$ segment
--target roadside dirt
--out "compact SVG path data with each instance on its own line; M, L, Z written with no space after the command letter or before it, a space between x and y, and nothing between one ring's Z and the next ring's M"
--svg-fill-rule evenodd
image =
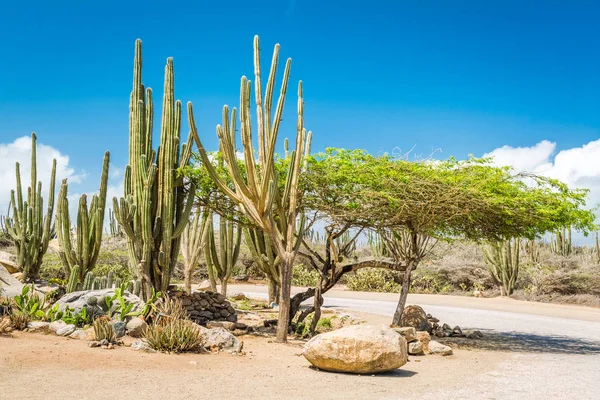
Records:
M138 353L127 347L110 350L87 347L86 342L43 334L16 332L12 338L0 337L0 399L106 399L117 395L121 398L162 399L172 397L183 399L211 398L228 399L389 399L403 397L408 394L415 399L433 390L459 388L464 377L486 374L511 356L507 353L495 351L457 350L453 356L411 356L409 364L391 373L375 376L360 376L316 371L300 354L303 341L295 341L286 345L274 343L268 338L243 336L245 356L235 356L228 353L171 355ZM370 323L385 323L385 317L353 312L353 315Z

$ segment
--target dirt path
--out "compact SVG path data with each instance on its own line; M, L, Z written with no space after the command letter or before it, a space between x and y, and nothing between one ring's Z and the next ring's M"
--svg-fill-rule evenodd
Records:
M408 364L392 373L376 376L358 376L315 371L301 355L301 341L286 345L271 343L266 338L244 337L244 348L247 352L247 356L234 356L228 353L196 355L141 354L128 348L109 350L87 348L85 342L41 334L16 333L14 338L0 338L0 399L55 399L102 400L115 397L133 399L163 399L167 398L190 399L206 398L227 399L387 399L406 398L407 394L419 399L438 387L458 391L465 376L481 376L492 371L509 357L508 353L498 352L460 350L450 357L431 356L411 357ZM383 318L359 313L360 317L374 323L383 322Z

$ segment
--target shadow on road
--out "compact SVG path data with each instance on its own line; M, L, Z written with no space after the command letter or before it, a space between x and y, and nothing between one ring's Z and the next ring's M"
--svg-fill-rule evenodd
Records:
M410 370L404 369L405 365L404 367L390 371L381 373L374 374L374 376L385 378L385 377L390 378L407 378L413 376L418 373ZM310 366L309 369L314 371L318 371L320 373L329 373L334 375L341 374L351 376L357 376L356 374L348 373L333 372L322 370L313 366ZM372 375L370 374L361 374L364 375Z
M550 336L530 334L515 332L498 332L491 330L481 330L484 336L482 339L446 338L437 340L452 347L462 349L477 349L495 351L528 352L535 353L572 354L590 355L596 355L600 354L600 342L596 342L583 339L561 336Z

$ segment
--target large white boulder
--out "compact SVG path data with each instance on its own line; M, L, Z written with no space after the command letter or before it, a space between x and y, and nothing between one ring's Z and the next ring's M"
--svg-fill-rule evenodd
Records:
M362 374L369 374L394 370L404 365L407 361L407 344L405 339L390 327L371 325L352 325L341 329L317 335L305 344L303 354L306 359L317 368L335 372L346 372Z

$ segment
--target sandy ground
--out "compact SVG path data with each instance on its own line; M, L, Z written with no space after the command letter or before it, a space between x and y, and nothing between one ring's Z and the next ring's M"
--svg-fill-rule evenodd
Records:
M392 373L375 376L357 376L316 371L300 354L303 341L295 341L286 345L274 343L269 339L249 336L242 337L246 356L235 356L227 353L171 355L139 353L125 347L113 350L86 347L85 342L36 333L17 333L12 338L0 337L0 399L88 399L127 398L162 399L172 397L182 399L213 398L222 399L379 399L414 398L420 398L435 388L459 389L464 376L481 376L492 371L509 357L507 353L472 350L457 350L453 356L411 356L408 364ZM383 323L386 318L359 313L353 314L372 323Z
M138 353L126 347L113 350L91 349L83 342L49 335L17 332L13 338L0 337L0 399L104 399L116 397L154 399L174 397L182 399L210 398L225 399L465 399L600 399L600 309L533 303L501 299L482 299L448 296L410 295L409 302L420 304L445 322L483 329L485 336L484 340L448 339L443 341L455 349L454 356L411 356L408 364L392 373L375 376L359 376L316 371L300 354L303 341L295 341L286 345L274 343L269 339L248 336L242 337L246 356L234 356L227 353L174 355ZM326 303L369 323L388 324L397 299L394 294L360 293L335 290L327 295ZM262 293L264 288L257 286L233 286L230 292Z

